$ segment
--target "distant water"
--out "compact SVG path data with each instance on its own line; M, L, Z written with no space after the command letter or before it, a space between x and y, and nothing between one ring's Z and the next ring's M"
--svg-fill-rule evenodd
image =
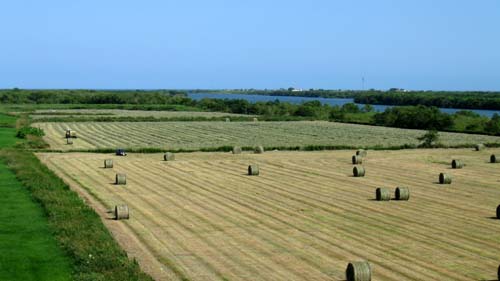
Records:
M341 106L347 103L352 103L355 101L351 98L323 98L319 97L315 98L307 97L283 96L273 96L257 95L235 94L202 93L188 93L189 97L195 100L199 100L204 98L223 99L242 99L246 100L250 102L262 102L273 101L278 100L282 102L287 102L295 104L299 104L303 102L312 101L316 100L321 102L322 104L326 104L334 106L336 105ZM488 110L470 110L483 116L490 117L495 113L500 114L500 111ZM388 105L372 105L377 112L383 111L387 108L393 107ZM463 109L449 108L440 108L441 111L447 113L452 114ZM363 106L365 104L358 104L359 106Z

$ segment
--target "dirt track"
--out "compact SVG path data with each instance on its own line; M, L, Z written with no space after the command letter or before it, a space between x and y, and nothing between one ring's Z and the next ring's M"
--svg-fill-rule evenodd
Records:
M367 173L365 178L352 178L351 151L311 152L269 152L262 155L247 154L207 153L177 154L175 162L163 162L161 154L131 155L122 158L101 154L39 154L40 159L78 191L105 217L110 216L104 212L117 203L127 203L131 209L131 219L127 221L104 220L122 246L133 256L138 257L142 267L157 279L226 280L344 280L345 265L351 260L369 260L373 267L375 280L495 280L500 254L500 221L493 219L496 206L500 203L499 164L486 163L493 150L478 152L463 150L370 151L365 166ZM411 197L409 202L378 202L373 200L376 187L387 187L393 190L397 185L410 187ZM453 174L453 184L445 186L436 184L440 171ZM246 168L251 162L260 164L261 175L256 177L246 176ZM117 186L112 184L116 172L127 172L127 186ZM451 159L462 159L467 166L460 170L450 170ZM115 158L115 169L103 169L103 159Z

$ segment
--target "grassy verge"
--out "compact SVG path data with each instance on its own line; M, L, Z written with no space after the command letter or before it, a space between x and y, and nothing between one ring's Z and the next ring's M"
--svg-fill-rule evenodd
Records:
M16 178L4 163L0 163L0 203L0 280L14 280L33 281L37 280L58 281L71 280L71 269L69 260L58 246L54 237L50 231L42 210L32 199L29 193Z
M32 200L30 194L16 178L15 174L9 170L5 163L0 161L0 214L0 280L39 280L56 281L71 280L71 268L69 260L58 246L51 232L42 208ZM12 117L0 114L0 148L5 149L13 146L20 140L15 137L16 133L15 125L16 119Z
M74 192L59 178L38 160L31 152L21 150L9 149L0 152L0 159L6 162L17 178L30 193L33 198L40 204L47 217L50 228L62 248L69 258L73 268L73 280L104 280L108 281L117 280L152 280L148 276L142 273L137 263L127 257L126 253L122 250L102 223L98 215Z

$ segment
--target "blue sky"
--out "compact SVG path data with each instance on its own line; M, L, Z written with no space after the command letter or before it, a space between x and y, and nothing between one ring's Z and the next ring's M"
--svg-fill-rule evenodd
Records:
M361 77L365 76L367 88L386 89L392 87L429 90L500 90L500 0L467 1L395 0L354 0L350 1L316 0L307 1L281 0L226 1L110 0L46 0L6 0L0 2L0 88L255 88L295 87L300 88L361 89Z

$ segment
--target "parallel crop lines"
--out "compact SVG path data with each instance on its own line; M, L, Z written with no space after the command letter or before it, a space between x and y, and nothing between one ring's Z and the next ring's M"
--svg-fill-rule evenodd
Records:
M500 166L486 162L491 151L479 152L460 150L370 151L365 163L368 175L364 178L351 177L350 151L322 152L287 152L233 155L222 153L178 154L175 162L163 162L159 154L116 157L114 170L98 168L109 155L85 154L42 154L38 156L53 169L63 171L110 206L125 202L131 209L131 219L123 223L133 230L161 261L175 269L176 276L199 280L343 280L345 266L349 260L368 259L374 267L374 280L493 280L500 255L500 222L491 218L500 199L500 188L495 174ZM408 202L378 202L373 200L375 187L408 186L412 197ZM449 164L437 164L428 159L434 159L447 163L454 158L462 159L467 165L463 170L448 170ZM454 183L449 186L434 184L440 170L454 175ZM115 172L126 172L128 179L127 186L119 187L111 184ZM244 175L248 163L259 163L261 176L251 177Z
M373 146L377 145L385 147L408 144L418 144L416 138L422 135L424 131L336 123L319 121L309 122L154 122L106 122L56 123L38 123L33 125L43 128L47 134L45 138L53 149L63 149L114 148L118 147L133 148L143 148L148 147L174 149L194 149L235 145L244 146L253 146L258 145L273 146L336 145L363 146ZM500 142L500 137L447 133L440 133L442 143L448 145ZM75 130L79 138L73 145L66 145L63 131L67 128Z

